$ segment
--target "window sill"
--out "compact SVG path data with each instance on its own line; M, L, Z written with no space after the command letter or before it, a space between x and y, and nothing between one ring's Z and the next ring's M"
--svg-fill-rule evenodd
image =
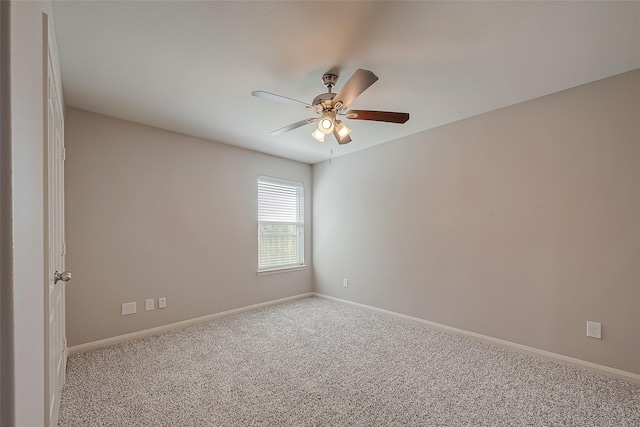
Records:
M277 268L266 270L258 270L257 273L258 276L274 274L288 272L303 270L308 266L306 265L298 265L290 267Z

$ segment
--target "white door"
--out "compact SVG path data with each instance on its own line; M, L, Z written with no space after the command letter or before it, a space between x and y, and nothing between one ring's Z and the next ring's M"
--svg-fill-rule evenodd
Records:
M49 267L48 305L49 309L48 318L48 367L47 371L49 420L51 426L57 426L61 394L65 379L66 359L65 316L65 282L70 279L70 273L65 272L65 261L66 247L64 235L64 132L62 108L53 76L53 69L49 57L48 76L48 157L47 166L48 195L47 199Z

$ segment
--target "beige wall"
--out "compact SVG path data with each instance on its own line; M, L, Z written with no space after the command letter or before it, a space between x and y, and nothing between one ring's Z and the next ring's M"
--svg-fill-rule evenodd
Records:
M72 346L214 313L311 291L312 282L311 265L311 166L251 151L69 108L66 117L66 232L68 249L67 268L73 272L73 280L67 287L66 303L68 344ZM257 178L260 174L304 182L306 201L306 260L310 267L302 271L257 276ZM137 301L137 315L121 316L121 303ZM156 310L144 312L146 298L156 298ZM157 309L157 297L167 297L167 309Z
M624 74L444 126L313 166L314 197L314 274L316 291L326 294L631 372L640 373L640 70ZM603 323L603 340L597 340L585 336L587 319ZM349 278L350 288L342 288L342 278Z

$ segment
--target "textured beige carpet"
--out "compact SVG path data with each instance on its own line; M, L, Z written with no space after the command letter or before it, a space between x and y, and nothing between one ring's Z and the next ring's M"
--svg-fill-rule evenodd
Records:
M640 426L640 386L495 347L319 298L307 298L213 321L157 336L132 341L72 356L68 360L67 382L63 392L59 426L402 426Z

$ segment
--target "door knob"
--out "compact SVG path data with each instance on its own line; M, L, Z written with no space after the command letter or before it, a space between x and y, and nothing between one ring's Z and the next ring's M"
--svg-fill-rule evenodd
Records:
M72 276L70 272L66 271L61 273L57 271L56 271L54 275L54 284L58 282L59 281L67 282L67 281L71 280Z

